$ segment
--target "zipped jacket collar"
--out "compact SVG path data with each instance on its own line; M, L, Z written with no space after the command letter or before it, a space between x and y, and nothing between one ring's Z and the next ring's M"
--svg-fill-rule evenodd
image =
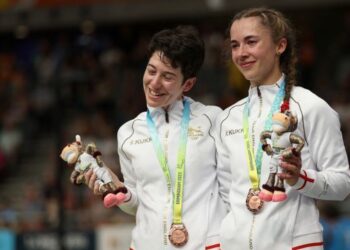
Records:
M163 107L156 107L158 108L148 106L147 104L147 107L153 119L158 120L161 116L167 123L173 120L181 120L184 107L183 103L183 99L185 99L186 99L191 102L191 99L187 97L182 97L184 98L179 100L177 100L168 107L166 111Z
M249 91L248 89L248 94L249 98L251 98L256 95L258 95L258 89L263 92L266 92L274 94L278 91L281 84L285 79L285 75L283 72L281 77L276 83L272 84L267 84L259 86L250 86Z

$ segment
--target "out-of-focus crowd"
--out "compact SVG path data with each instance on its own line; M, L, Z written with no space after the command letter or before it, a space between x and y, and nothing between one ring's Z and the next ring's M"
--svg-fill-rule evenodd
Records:
M158 24L127 24L114 27L95 27L93 23L88 22L83 25L81 30L71 30L37 31L17 39L12 33L0 34L0 181L6 183L1 185L0 214L0 225L19 231L48 229L57 227L59 206L63 205L65 216L65 225L70 228L81 229L94 228L98 223L131 221L133 220L115 209L104 209L99 198L92 195L86 187L76 187L68 182L69 170L64 169L64 195L62 201L58 198L56 177L59 149L56 144L63 147L65 143L73 141L75 134L79 133L85 142L94 141L102 153L105 161L115 172L119 173L116 136L118 127L145 109L145 104L142 86L142 77L147 58L147 43L154 32L164 27L176 25L178 23ZM299 39L299 75L300 85L310 89L323 98L339 113L342 123L342 129L348 152L350 148L350 97L350 12L336 9L333 14L323 9L310 14L306 9L304 13L291 12L290 15L295 22ZM218 105L225 108L245 95L248 87L247 83L229 61L225 54L226 42L225 30L228 25L226 19L207 22L198 20L192 21L200 30L206 43L206 57L205 64L200 74L199 83L189 95L205 103ZM31 181L16 178L27 159L34 156L46 160L44 166L29 165L30 167L42 169L42 174ZM6 182L10 179L25 182L17 186L23 188L22 197L13 198L11 190L7 190ZM42 141L51 142L50 146L39 146Z

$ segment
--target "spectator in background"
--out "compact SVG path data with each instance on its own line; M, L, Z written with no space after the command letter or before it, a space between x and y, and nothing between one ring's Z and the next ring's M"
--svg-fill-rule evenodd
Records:
M218 236L220 223L226 212L226 208L219 195L219 188L216 176L215 144L210 132L214 120L220 109L214 106L206 106L183 95L191 90L197 79L196 77L204 58L204 44L194 28L181 26L174 29L163 30L153 36L149 45L149 60L144 73L143 84L148 110L122 126L118 132L118 152L125 185L128 190L127 199L115 203L127 213L136 214L136 226L133 231L131 249L139 250L144 249L161 250L167 245L167 249L176 249L181 245L183 250L204 249L220 249ZM95 177L90 170L86 175L90 188L94 188L95 193L99 193L98 187L95 183Z
M221 232L221 250L252 249L256 250L275 249L283 250L298 249L323 249L322 228L320 224L315 199L343 200L350 193L350 176L349 165L340 129L340 125L337 113L324 101L308 90L296 86L296 62L294 33L288 20L280 12L266 8L246 9L235 15L230 27L230 36L232 60L244 76L250 83L249 96L231 106L219 115L216 122L219 182L226 186L225 198L232 208L223 221ZM262 139L259 144L260 132L272 129L272 114L285 110L295 114L298 122L293 134L303 137L306 143L301 153L291 152L288 157L281 157L278 164L282 171L270 172L269 165L271 158L261 151L268 146ZM280 201L275 195L284 192L288 195L287 201ZM227 172L233 173L231 183L221 176L226 176ZM260 191L260 182L266 183ZM272 199L279 202L266 202ZM286 188L282 185L285 180ZM273 140L279 140L278 136ZM289 136L285 141L289 142Z
M342 214L338 205L331 202L325 202L325 201L319 204L321 219L321 223L323 227L323 234L325 245L324 244L325 250L341 250L350 249L350 219L342 216Z
M14 231L18 229L19 223L19 218L18 213L14 207L12 206L13 201L11 198L3 197L1 201L0 202L0 229L5 228L10 229Z

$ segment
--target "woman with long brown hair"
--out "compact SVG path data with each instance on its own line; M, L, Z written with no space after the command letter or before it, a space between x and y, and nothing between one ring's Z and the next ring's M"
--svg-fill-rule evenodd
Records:
M287 18L278 11L266 8L255 8L241 11L234 17L230 27L230 40L232 61L250 83L248 96L229 107L218 116L216 124L216 139L219 182L226 187L225 200L230 203L231 211L223 221L221 229L221 246L222 250L243 249L272 250L323 249L322 228L319 222L319 214L315 203L315 199L342 200L350 193L350 176L348 160L344 146L337 113L324 101L310 91L296 85L296 65L295 38L293 30ZM260 136L263 131L271 131L274 125L272 117L276 112L293 115L295 123L293 134L297 138L302 138L305 143L300 153L290 147L288 153L278 161L279 167L282 171L270 169L271 157L263 152L267 146L265 138L261 139ZM227 173L231 173L231 180L226 180ZM283 126L284 121L280 122L279 126Z

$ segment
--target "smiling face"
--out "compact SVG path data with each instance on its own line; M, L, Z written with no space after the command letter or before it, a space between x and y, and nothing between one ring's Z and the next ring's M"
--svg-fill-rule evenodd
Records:
M286 48L287 42L283 37L278 43L274 43L269 28L261 23L260 17L246 17L234 21L230 30L231 52L233 62L248 81L249 80L253 86L275 83L280 78L282 73L280 67L279 58Z
M159 107L166 108L177 100L182 98L183 92L189 91L193 86L197 78L190 78L184 81L184 78L180 67L175 68L171 66L169 59L164 56L160 51L155 51L150 58L144 73L143 80L143 86L147 104L152 107Z

